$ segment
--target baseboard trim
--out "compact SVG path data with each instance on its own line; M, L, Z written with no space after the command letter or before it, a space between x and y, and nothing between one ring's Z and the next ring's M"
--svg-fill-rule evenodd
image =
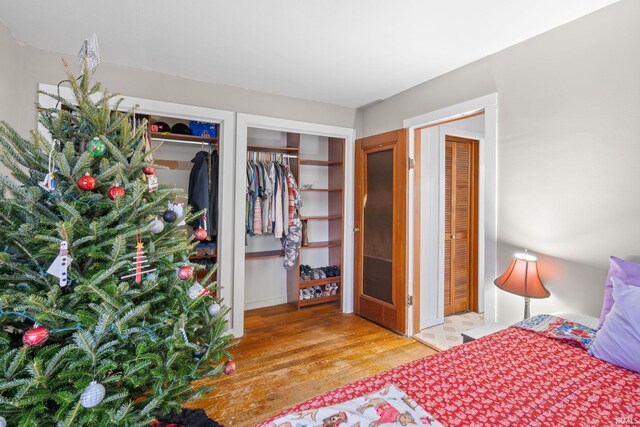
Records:
M262 299L249 301L245 301L244 306L244 310L249 310L266 307L287 303L287 298L286 294L281 296L271 297Z

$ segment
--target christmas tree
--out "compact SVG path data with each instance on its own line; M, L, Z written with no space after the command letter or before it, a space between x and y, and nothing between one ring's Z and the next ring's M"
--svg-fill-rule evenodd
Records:
M121 99L92 83L87 66L77 80L66 66L75 100L48 93L62 108L48 109L39 107L39 122L50 132L50 139L33 130L30 140L24 139L3 121L0 126L0 159L11 176L0 175L0 282L0 414L10 426L137 426L147 425L159 415L178 411L185 402L210 390L191 384L196 379L217 376L222 372L232 338L227 334L226 310L216 296L215 268L202 281L204 287L195 281L194 271L204 267L189 264L188 257L198 242L181 226L204 213L186 211L181 217L166 209L182 192L163 184L157 187L144 126L137 125L133 112L118 112Z

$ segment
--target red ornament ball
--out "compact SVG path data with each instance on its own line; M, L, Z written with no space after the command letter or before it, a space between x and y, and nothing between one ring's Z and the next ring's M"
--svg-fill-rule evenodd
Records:
M193 269L189 265L185 265L181 267L180 267L178 271L178 277L182 280L188 280L192 278L193 276Z
M90 191L94 190L97 186L97 182L95 178L94 178L88 174L86 174L86 175L80 178L77 183L78 187L82 190L86 191Z
M151 166L147 166L142 169L142 170L145 175L151 175L155 174L155 168Z
M196 229L194 234L196 238L197 239L201 241L205 240L207 237L207 232L206 230L202 228L197 228L199 229Z
M36 347L41 345L46 342L49 336L49 331L46 327L37 325L24 332L26 333L23 336L23 344Z
M107 195L110 199L114 200L119 197L124 197L125 193L125 190L117 184L116 185L112 187L108 190Z
M226 362L225 361L224 372L225 374L230 375L234 373L236 369L236 365L234 361L230 360Z

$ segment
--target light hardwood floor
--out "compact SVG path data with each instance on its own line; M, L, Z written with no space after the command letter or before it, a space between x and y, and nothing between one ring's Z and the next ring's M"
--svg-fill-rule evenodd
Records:
M253 426L288 407L334 388L431 354L436 351L410 338L400 336L352 314L341 314L338 304L327 304L296 311L291 306L285 305L247 311L245 315L245 335L231 352L237 365L236 373L213 380L217 390L187 406L194 408L204 408L209 416L226 426Z

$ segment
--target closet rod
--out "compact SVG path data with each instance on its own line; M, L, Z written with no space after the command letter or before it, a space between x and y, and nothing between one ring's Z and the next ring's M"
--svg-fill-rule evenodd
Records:
M298 158L298 156L296 155L287 154L283 153L267 152L262 151L248 150L247 153L259 153L271 155L284 157L289 158Z

